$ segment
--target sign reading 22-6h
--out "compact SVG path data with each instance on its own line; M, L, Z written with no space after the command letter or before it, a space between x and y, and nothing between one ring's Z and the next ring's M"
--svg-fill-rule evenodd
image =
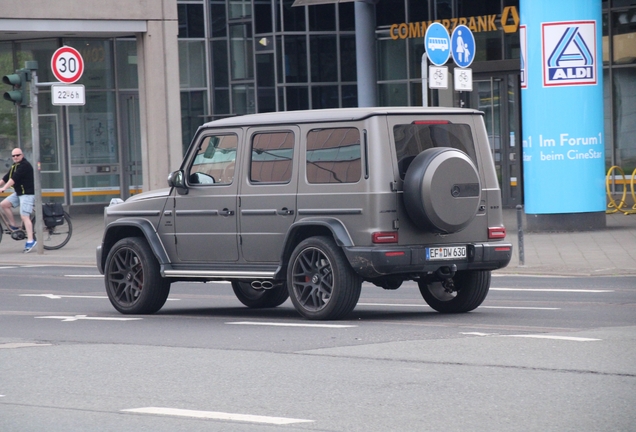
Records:
M593 85L597 83L597 72L596 21L570 21L568 22L551 22L542 24L542 51L543 85L548 86L583 85Z

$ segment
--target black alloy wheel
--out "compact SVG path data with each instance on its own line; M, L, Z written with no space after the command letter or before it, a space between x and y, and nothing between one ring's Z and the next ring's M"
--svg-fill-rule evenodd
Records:
M169 294L170 288L170 281L161 277L159 271L159 265L157 260L145 239L137 237L123 238L115 244L108 254L105 267L105 283L108 296L115 309L124 314L151 314L157 312L165 303Z
M362 280L352 269L342 251L330 237L311 237L301 242L295 249L291 256L287 274L289 293L296 310L306 318L317 320L334 320L342 318L354 309L360 296Z

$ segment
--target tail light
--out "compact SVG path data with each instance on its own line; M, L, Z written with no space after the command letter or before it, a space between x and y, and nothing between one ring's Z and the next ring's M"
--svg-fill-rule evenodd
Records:
M502 227L489 227L488 230L488 238L491 239L502 239L506 237L506 231L505 227L501 226Z
M398 243L398 232L376 232L372 233L372 242L377 244L388 243Z

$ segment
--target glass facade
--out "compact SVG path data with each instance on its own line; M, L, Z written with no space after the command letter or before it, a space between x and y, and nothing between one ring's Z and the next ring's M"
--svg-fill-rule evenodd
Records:
M210 83L208 89L198 88L203 104L193 108L190 85L182 81L182 108L184 128L183 145L187 146L197 126L208 120L246 113L357 106L355 20L354 3L347 3L292 7L293 0L178 0L181 49L184 41L204 41L207 45L207 66ZM519 161L519 138L522 134L519 105L519 65L518 0L493 0L478 2L471 0L379 0L376 4L377 103L381 106L422 105L422 57L424 53L423 39L427 23L437 20L449 27L461 22L473 30L477 48L473 65L474 88L472 94L458 94L452 90L427 90L429 105L470 106L485 111L489 135L505 197L509 204L522 203L521 167ZM631 172L636 166L636 142L632 139L636 122L636 0L606 0L601 2L604 13L603 33L607 166L618 165ZM506 104L501 99L503 94L508 95Z
M177 0L182 145L185 150L201 123L220 118L251 113L358 106L358 98L354 2L292 7L294 0ZM49 88L42 88L39 96L40 134L42 150L42 184L46 198L73 204L106 203L113 197L124 197L142 190L137 61L137 40L124 38L112 39L59 38L0 42L0 72L4 75L23 67L26 60L36 60L41 64L37 74L40 82L55 81L48 65L53 52L64 43L79 49L87 66L79 83L86 86L86 106L52 106ZM435 19L450 27L463 22L474 32L477 50L473 66L474 91L461 93L449 90L425 90L430 106L469 106L484 110L499 174L506 197L522 202L517 151L522 130L519 112L519 62L518 0L379 0L376 4L377 103L381 106L422 105L422 65L424 29ZM636 30L636 0L603 0L603 57L605 106L606 166L618 165L629 175L636 167ZM22 146L28 158L31 153L30 111L0 102L0 169L9 169L11 148Z
M82 106L52 106L50 87L40 87L38 98L42 190L44 201L58 201L69 205L107 203L114 197L126 197L141 190L141 174L138 167L141 163L138 103L130 107L130 100L138 100L137 57L135 40L117 39L50 39L0 43L0 73L4 75L24 67L25 61L38 61L37 82L56 82L49 65L55 49L65 45L77 48L84 61L84 73L77 83L85 86L86 104ZM4 172L10 165L10 152L15 147L21 147L28 159L32 159L33 151L31 131L31 108L20 108L3 102L0 106L0 159Z
M193 65L181 64L181 79L184 147L188 145L196 127L208 120L243 114L316 108L325 108L357 106L354 8L353 3L308 7L292 7L294 0L211 0L197 1L178 1L180 58L188 62L183 51L189 43L201 43L206 53L203 71L196 65L197 73L209 77L210 87L197 88L183 78L184 70L190 71ZM203 104L194 108L190 94L194 91L202 92ZM200 12L204 22L197 21Z
M636 142L634 138L636 134L636 0L610 0L603 2L603 46L605 113L605 133L607 142L606 155L606 165L611 166L615 165L621 167L626 174L636 174Z

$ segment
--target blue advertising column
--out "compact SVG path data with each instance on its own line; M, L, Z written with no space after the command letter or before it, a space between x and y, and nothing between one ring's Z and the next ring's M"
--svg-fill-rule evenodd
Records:
M605 170L603 118L603 100L601 40L602 30L601 0L520 0L521 73L523 138L523 158L525 209L529 230L585 230L605 227Z

